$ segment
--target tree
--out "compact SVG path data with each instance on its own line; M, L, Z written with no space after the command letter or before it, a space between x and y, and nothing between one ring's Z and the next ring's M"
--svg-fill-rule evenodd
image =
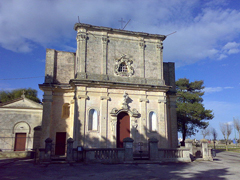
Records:
M10 101L17 98L21 97L21 95L23 95L23 92L26 98L27 96L27 98L32 100L38 103L41 103L40 99L37 96L37 90L30 88L26 89L26 88L22 89L17 89L10 91L0 91L0 103L2 103Z
M215 150L215 145L217 138L217 133L214 127L213 129L212 127L211 131L212 137L213 135L214 148Z
M214 117L212 113L212 110L209 110L205 109L203 103L202 105L203 100L202 96L204 95L203 88L204 90L203 81L199 81L189 82L189 79L183 78L176 81L177 96L177 113L178 131L182 133L183 142L182 145L184 145L184 142L187 136L195 135L198 130L199 129L203 129L207 128L208 124L209 123L204 120L210 120Z
M205 139L207 135L208 137L210 134L210 129L208 128L206 128L202 130L201 133L203 135L203 139Z
M233 118L233 120L234 128L238 131L239 137L239 142L240 140L240 122L239 118Z
M226 151L228 151L228 140L230 135L232 131L232 126L228 123L220 123L220 129L224 137L224 138L226 145Z

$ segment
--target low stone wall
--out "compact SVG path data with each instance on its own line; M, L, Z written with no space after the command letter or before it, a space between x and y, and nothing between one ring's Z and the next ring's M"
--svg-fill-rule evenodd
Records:
M15 151L11 152L0 152L0 158L34 158L34 152L32 151Z
M158 160L166 162L191 162L191 160L189 150L188 148L180 148L164 149L160 148L159 150L158 148Z
M85 149L85 162L93 162L110 163L123 163L125 159L125 149L123 148L99 148L97 149Z
M213 161L212 153L211 152L212 150L213 149L208 147L208 141L205 139L203 139L200 141L201 143L200 147L194 147L193 144L193 140L189 139L186 139L185 142L185 147L189 148L190 154L190 158L193 160L197 160L195 159L202 160L200 159L204 160L208 160Z

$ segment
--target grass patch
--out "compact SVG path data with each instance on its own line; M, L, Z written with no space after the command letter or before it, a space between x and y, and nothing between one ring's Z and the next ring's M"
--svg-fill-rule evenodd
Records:
M231 152L235 152L240 153L240 147L238 143L238 146L234 145L230 144L232 145L228 145L228 151ZM216 145L216 150L221 151L226 151L226 146L224 145ZM211 145L207 146L210 147L213 149L213 146Z

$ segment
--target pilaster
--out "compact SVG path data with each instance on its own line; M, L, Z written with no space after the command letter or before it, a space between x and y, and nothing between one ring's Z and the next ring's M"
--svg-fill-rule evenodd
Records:
M166 112L167 114L166 108L166 104L167 104L166 100L166 96L161 96L158 100L158 106L159 122L159 132L161 140L160 143L160 147L163 148L167 148L169 147L168 143L167 139L168 141L168 131L167 127L168 127L167 117Z
M103 36L102 39L102 61L101 66L102 64L101 70L101 74L102 74L106 75L107 73L107 57L108 53L107 55L108 49L108 38L107 36Z
M141 78L145 78L145 45L146 47L144 40L141 40L139 43L139 53L140 67L140 76Z
M86 62L87 46L87 38L86 29L85 31L83 30L82 32L78 32L77 37L77 64L76 71L82 73L86 73Z
M158 66L157 64L158 68L159 76L158 78L162 80L163 80L163 58L162 54L163 48L163 44L161 41L160 43L156 45L156 56L158 60L157 63L158 61Z
M43 107L42 124L42 132L40 144L40 147L44 147L45 145L45 140L51 136L50 134L52 121L52 101L53 103L52 96L52 91L44 91L43 100Z
M100 119L101 124L100 129L101 127L100 132L101 134L100 139L101 137L100 142L101 142L100 146L103 148L106 148L111 145L107 142L109 142L108 131L109 131L108 124L108 102L110 99L110 98L106 92L106 95L100 96L100 110L101 114Z
M167 106L168 110L168 130L169 142L171 142L170 145L173 149L174 148L178 146L178 142L177 127L177 122L176 105L176 96L173 96L169 95L168 100L168 105L167 103L168 107Z
M84 146L85 144L86 126L86 102L89 98L86 94L86 88L84 92L82 88L80 93L78 90L78 87L76 87L75 104L75 109L74 126L74 137L73 135L74 142L74 146L80 146L78 145Z
M149 99L148 101L147 96L143 96L145 97L141 97L139 100L140 104L141 116L141 121L139 123L140 134L144 135L140 137L142 138L141 140L142 142L147 139L147 133L146 129L148 128L148 124L147 119L148 121L147 114L147 103L149 103Z

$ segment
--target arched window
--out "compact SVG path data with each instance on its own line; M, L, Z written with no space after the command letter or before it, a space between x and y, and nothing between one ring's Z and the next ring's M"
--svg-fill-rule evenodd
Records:
M125 62L123 62L119 65L118 72L128 72L128 70L127 66Z
M70 107L69 103L64 103L62 107L62 118L68 118L70 114Z
M155 112L151 111L149 114L149 130L152 131L157 131L157 117Z
M96 110L95 109L91 109L89 112L89 119L88 126L88 130L98 130L98 115Z

